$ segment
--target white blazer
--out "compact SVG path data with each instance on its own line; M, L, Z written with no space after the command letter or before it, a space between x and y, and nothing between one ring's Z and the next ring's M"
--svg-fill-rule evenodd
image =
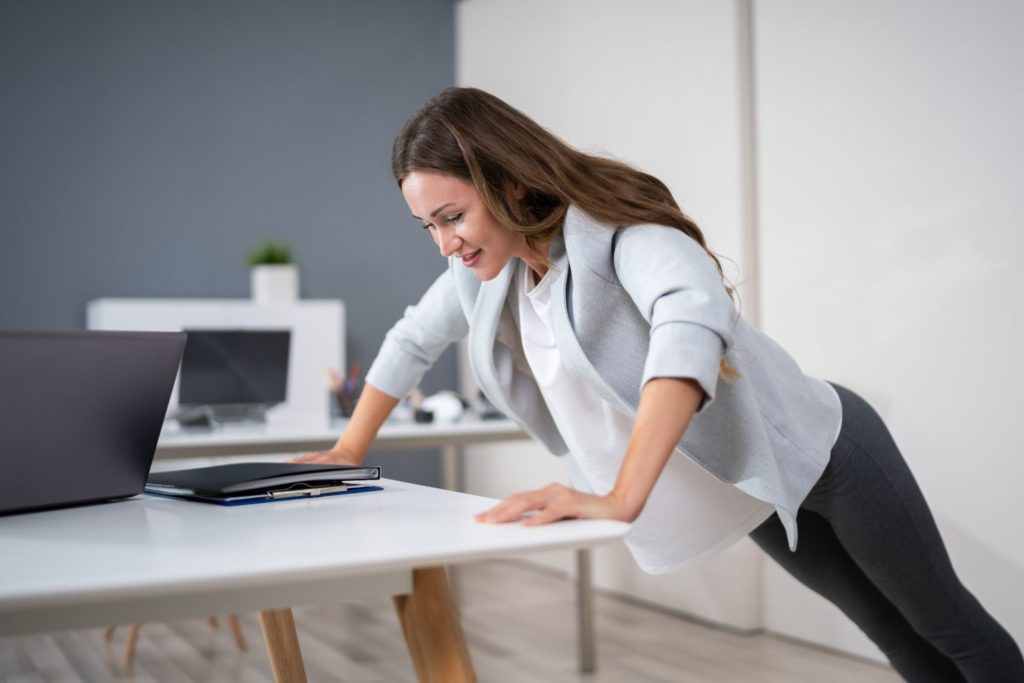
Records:
M565 366L589 388L631 416L635 416L643 384L655 377L695 378L706 394L677 447L717 478L773 505L785 528L791 551L797 547L796 515L800 505L825 468L843 416L838 396L827 382L804 374L793 359L772 339L748 325L735 308L709 255L695 240L676 228L649 224L619 227L602 224L575 206L569 206L561 235L551 243L552 257L567 256L567 266L552 286L552 313L556 342ZM567 451L526 362L521 346L514 293L510 286L519 259L513 258L493 280L482 282L454 256L447 269L389 331L365 381L393 397L405 397L450 343L469 334L470 365L481 389L495 405L557 456ZM729 383L719 377L719 359L724 356L742 375Z

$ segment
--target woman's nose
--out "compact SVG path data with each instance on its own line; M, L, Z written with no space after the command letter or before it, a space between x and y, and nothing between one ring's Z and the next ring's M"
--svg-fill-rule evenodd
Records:
M461 244L461 240L451 228L442 228L438 230L438 243L442 256L447 258L456 252Z

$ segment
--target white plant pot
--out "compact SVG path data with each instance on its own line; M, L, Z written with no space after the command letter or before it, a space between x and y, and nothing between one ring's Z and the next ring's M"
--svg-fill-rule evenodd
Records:
M287 303L297 301L299 294L299 280L298 269L295 264L285 264L283 265L259 265L251 268L251 291L253 300L257 303L262 304Z

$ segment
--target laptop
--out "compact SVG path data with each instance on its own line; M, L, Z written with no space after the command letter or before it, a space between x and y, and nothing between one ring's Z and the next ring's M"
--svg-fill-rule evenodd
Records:
M49 332L0 332L0 514L67 506L130 497L142 492L151 465L186 341L185 332L121 332L99 331Z

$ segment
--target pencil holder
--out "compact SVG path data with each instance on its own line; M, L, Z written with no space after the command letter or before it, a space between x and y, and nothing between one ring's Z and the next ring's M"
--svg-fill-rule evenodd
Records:
M343 418L351 418L361 390L361 386L352 386L345 388L339 388L339 390L332 392L334 399L340 413Z

